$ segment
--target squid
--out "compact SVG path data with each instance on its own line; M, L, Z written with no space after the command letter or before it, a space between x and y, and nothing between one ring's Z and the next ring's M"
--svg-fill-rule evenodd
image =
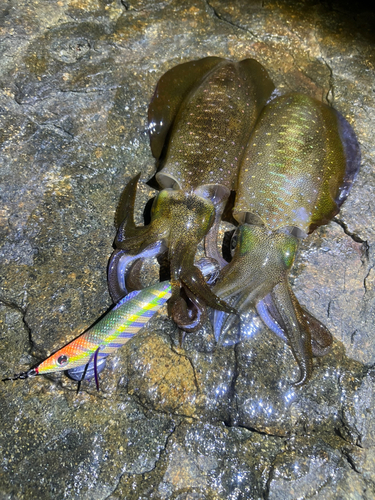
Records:
M294 93L275 98L263 110L247 144L240 169L233 215L239 225L234 233L232 241L232 261L221 270L212 292L226 301L241 315L250 308L256 308L263 322L289 345L300 370L300 376L295 385L302 385L312 376L312 357L324 355L330 348L332 337L328 329L300 305L288 282L288 274L292 266L299 247L299 241L320 226L328 223L339 211L342 204L347 197L360 166L359 146L354 131L347 121L334 109L306 95ZM225 316L223 312L216 312L214 321L215 335L219 341L236 325L236 316Z
M122 195L115 219L117 233L114 244L115 249L108 265L108 282L111 296L115 303L128 292L126 284L130 266L136 261L166 254L170 269L171 297L168 303L168 313L182 330L191 331L197 330L207 316L207 306L229 313L236 313L235 309L213 292L194 263L198 245L204 239L206 255L223 265L223 259L217 248L217 237L220 220L231 191L236 189L239 169L248 140L260 113L272 94L274 86L266 70L256 61L251 59L235 62L216 57L207 58L178 65L162 76L157 85L148 113L151 150L158 164L158 171L155 177L161 189L153 203L150 224L138 227L134 224L134 202L139 175L131 180Z

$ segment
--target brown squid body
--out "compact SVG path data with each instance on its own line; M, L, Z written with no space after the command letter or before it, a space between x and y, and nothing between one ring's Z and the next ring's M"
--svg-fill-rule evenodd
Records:
M277 98L265 107L249 140L241 166L233 214L240 225L235 234L233 244L233 259L221 272L217 283L212 290L215 294L226 300L241 313L250 306L256 307L264 322L290 345L301 372L298 384L302 384L311 376L313 355L324 355L332 342L332 336L323 325L300 306L288 283L288 274L297 251L299 238L311 233L316 227L328 223L338 212L349 191L360 165L359 147L354 132L346 120L335 110L308 96L297 94L291 94ZM234 321L233 316L216 324L217 337L229 330Z
M127 263L137 258L146 258L167 251L171 274L172 296L169 302L169 312L179 326L188 331L198 328L206 305L227 312L233 312L233 308L212 292L194 262L198 244L205 237L206 255L222 262L216 243L218 225L230 192L236 188L239 168L247 142L259 115L274 89L273 84L264 68L254 60L248 59L236 63L216 57L210 57L176 66L160 78L149 108L149 124L151 147L154 157L158 160L159 168L156 178L162 189L154 201L150 225L136 228L133 217L133 204L137 180L133 179L127 189L127 197L123 195L117 215L118 233L115 242L116 249L109 266L109 281L112 298L116 301L126 292L124 273ZM181 296L181 285L184 289L185 299Z

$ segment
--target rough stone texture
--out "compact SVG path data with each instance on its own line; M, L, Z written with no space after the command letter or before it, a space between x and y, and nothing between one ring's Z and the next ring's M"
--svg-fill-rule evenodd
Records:
M373 13L341 3L201 0L128 0L42 0L38 2L7 0L0 5L0 115L1 119L0 294L0 371L2 377L28 368L90 326L110 305L105 271L114 235L113 217L122 187L139 170L145 182L155 170L146 132L147 107L159 76L178 63L211 55L237 59L253 56L267 68L280 91L299 90L333 104L354 126L361 145L363 166L349 198L337 218L304 241L290 280L299 298L336 336L331 354L316 361L312 380L302 389L290 385L299 374L289 348L260 324L256 335L237 345L216 349L209 324L179 347L179 333L163 312L141 333L109 359L98 394L90 381L77 396L75 384L61 374L0 384L0 497L8 500L55 499L224 499L293 498L368 499L375 497L375 424L374 251L375 123L374 88L375 43ZM142 224L142 210L154 192L142 183L138 198L137 222Z

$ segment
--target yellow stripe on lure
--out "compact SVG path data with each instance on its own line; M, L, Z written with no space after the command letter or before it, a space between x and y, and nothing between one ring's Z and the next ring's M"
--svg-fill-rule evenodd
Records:
M124 344L143 328L158 310L164 305L171 295L171 286L169 281L164 281L139 291L132 292L125 297L94 326L35 367L5 380L25 379L36 375L59 371L67 371L68 376L76 380L81 380L95 376L96 384L99 391L99 383L98 374L104 369L106 357Z

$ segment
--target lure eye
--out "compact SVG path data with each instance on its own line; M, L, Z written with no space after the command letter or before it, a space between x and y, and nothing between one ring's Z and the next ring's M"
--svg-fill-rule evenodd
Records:
M69 360L68 356L64 355L60 355L57 359L57 363L59 366L63 366L67 364Z

